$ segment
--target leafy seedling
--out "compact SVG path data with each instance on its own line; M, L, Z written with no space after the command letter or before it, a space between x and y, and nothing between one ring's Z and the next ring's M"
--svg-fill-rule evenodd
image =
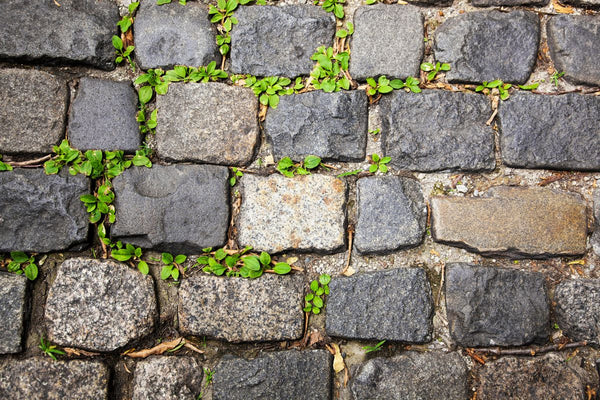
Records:
M2 160L2 156L0 154L0 172L5 171L12 171L13 169L14 168L10 165L1 161Z
M510 96L508 91L512 86L512 84L506 83L500 80L496 80L489 82L485 81L480 85L475 88L476 92L482 92L488 95L492 89L497 89L501 100L507 100Z
M291 266L284 262L274 262L269 254L265 252L258 254L247 253L251 250L251 246L237 252L227 251L223 248L214 252L210 251L213 249L207 249L206 253L210 253L197 258L196 266L203 266L202 270L206 273L210 273L219 276L225 275L229 277L232 276L239 276L252 279L260 277L263 273L268 272L284 275L291 272ZM242 257L245 253L246 256Z
M373 136L374 136L378 135L381 131L381 129L379 128L371 130L370 129L368 133L372 135Z
M118 65L125 60L127 60L132 70L135 71L135 65L131 57L131 54L136 46L131 45L124 49L123 42L119 36L113 35L112 38L112 43L115 49L116 56L115 61Z
M157 0L157 5L171 4L172 0ZM186 5L186 0L179 0L179 4L184 5Z
M371 164L369 168L369 172L374 173L378 171L382 173L386 173L388 172L388 168L386 164L387 164L391 161L391 157L387 156L385 157L381 157L377 154L372 154L371 157Z
M345 14L344 13L343 5L345 2L345 0L324 0L321 6L322 6L323 10L327 11L328 12L333 12L335 16L339 19L343 19ZM319 0L316 0L314 4L316 5L319 4Z
M327 92L336 92L342 89L348 90L350 87L350 81L343 72L348 70L349 64L349 52L342 52L335 54L333 48L321 46L317 50L311 57L311 60L318 62L311 73L313 88Z
M172 277L174 281L178 281L180 274L182 268L183 268L182 264L187 260L187 256L180 254L176 256L166 252L162 254L161 260L164 265L161 271L161 279L166 280Z
M237 24L238 20L233 16L233 12L237 9L238 5L245 5L251 2L253 0L217 0L217 6L210 5L209 9L209 13L212 23L217 23L219 32L216 37L217 44L219 48L220 53L224 56L229 53L231 40L230 32L233 26ZM256 4L264 5L266 0L257 0Z
M341 29L336 32L336 36L340 38L346 38L347 36L351 36L354 32L354 26L352 22L347 22L347 29Z
M385 340L378 342L376 345L372 346L364 346L363 348L365 351L365 353L369 353L374 352L381 350L383 345L386 341L387 340Z
M311 312L314 314L319 314L324 306L324 299L326 295L329 295L329 284L331 280L330 276L326 274L323 274L319 276L318 280L313 280L310 285L310 292L305 297L305 306L302 310L309 313Z
M293 177L295 174L300 175L309 175L311 170L316 168L321 165L322 165L320 157L311 155L305 157L301 163L295 163L289 157L285 157L280 160L277 165L277 170L282 174L287 177Z
M56 345L51 345L49 341L44 340L43 335L40 339L40 343L39 347L42 351L44 353L51 358L56 361L57 359L55 355L65 355L66 353L62 350L58 349Z
M49 160L44 163L44 167L45 173L49 175L53 174L57 174L64 166L70 163L74 163L81 162L82 153L78 150L71 148L69 143L67 139L63 139L59 146L53 146L53 150L56 155L53 159Z
M148 168L152 168L152 163L149 158L151 151L149 148L146 147L139 150L137 150L132 160L133 165L138 166L144 166Z
M337 175L337 178L341 178L342 177L356 175L363 171L361 170L363 169L357 169L355 170L349 171L341 173L342 174Z
M523 90L533 90L537 89L540 83L539 82L535 82L529 85L518 85L519 88Z
M301 78L297 79L294 87L286 87L291 84L290 78L276 77L268 77L258 80L255 76L248 75L245 80L245 87L250 87L258 98L261 104L269 106L276 109L280 101L279 96L284 95L289 95L302 88L303 86Z
M163 79L164 71L157 67L156 69L149 69L146 73L139 75L133 83L137 85L147 84L141 87L138 91L139 100L141 105L148 103L152 98L154 92L161 95L167 93L169 82Z
M177 82L181 81L186 82L201 82L216 81L219 79L226 79L228 76L227 72L216 68L216 62L212 61L206 66L202 66L198 68L182 66L175 66L173 70L166 71L164 75L164 80L168 82Z
M134 19L133 15L139 6L140 2L138 0L137 2L133 2L129 4L128 9L128 15L123 16L121 20L117 23L122 33L126 33L129 30L133 23Z
M38 275L38 268L35 262L34 256L27 256L24 252L16 251L10 253L11 261L8 263L7 268L9 272L12 272L20 275L24 273L27 278L32 281L36 279Z
M116 243L117 250L111 250L111 257L119 261L123 262L130 261L134 261L138 263L137 267L140 272L146 276L149 272L149 268L147 262L141 259L142 255L142 249L139 247L135 247L130 244L125 244L125 248L120 241Z
M418 79L410 76L404 81L400 79L395 79L389 82L393 89L404 89L412 91L414 93L420 93L421 89L419 86L420 83Z
M243 175L243 174L239 169L235 167L231 167L233 176L229 179L230 186L234 187L233 186L237 183L237 178L241 178Z
M367 0L364 2L368 5L372 5L378 2L376 1L378 0Z
M427 81L432 81L436 78L437 74L441 71L448 71L451 69L450 64L437 62L434 64L426 62L427 63L422 63L420 67L422 71L428 72L427 77Z
M558 89L559 83L558 79L565 75L565 73L564 71L558 72L559 71L555 71L551 77L552 80L556 88L557 87Z
M107 214L109 223L114 223L116 219L115 212L115 207L111 204L114 200L115 196L110 181L107 180L105 183L100 186L95 194L88 194L80 196L80 200L86 205L86 211L90 214L89 219L90 223L94 224L98 222Z
M136 119L139 125L140 133L144 134L148 133L155 134L155 130L157 125L157 115L158 109L154 109L150 114L149 118L147 118L148 107L145 104L140 106L139 110L136 116Z

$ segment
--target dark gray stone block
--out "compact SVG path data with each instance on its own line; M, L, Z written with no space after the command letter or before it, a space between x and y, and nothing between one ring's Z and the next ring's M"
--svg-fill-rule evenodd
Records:
M276 159L288 156L295 160L301 160L307 155L315 155L325 159L340 161L364 161L368 123L368 101L366 93L362 91L327 93L320 91L311 92L281 97L277 109L268 109L265 125L265 133L273 148L273 154Z
M507 82L523 84L527 81L535 65L540 37L539 19L537 14L527 11L513 11L506 13L495 11L472 12L448 18L435 32L435 40L434 45L435 59L441 62L451 63L451 70L445 73L447 80L451 82L470 82L477 83L499 79Z
M593 204L594 210L595 228L590 240L594 251L600 257L600 189L596 189L594 192Z
M543 275L539 273L472 265L463 263L451 263L446 265L446 302L447 314L451 336L458 344L466 347L483 346L519 346L537 342L546 342L549 334L549 306L545 288Z
M161 400L165 399L174 400L188 400L197 399L202 390L203 368L193 357L180 357L154 356L140 362L136 365L132 400Z
M592 8L596 8L600 7L600 0L565 0L564 3L578 7Z
M326 330L328 335L352 339L377 340L387 340L423 343L431 340L433 308L430 285L424 270L419 268L402 268L398 269L359 274L348 278L334 278L330 284L330 291L326 305Z
M397 168L428 172L444 170L476 171L495 169L494 144L494 135L492 127L485 125L491 114L491 104L485 96L467 93L458 93L436 90L426 90L417 94L398 91L382 97L379 103L382 126L382 144L385 155L391 157L391 165Z
M584 280L569 280L561 282L555 289L554 300L556 304L555 313L556 320L560 328L572 341L581 341L585 340L595 343L600 343L600 280L594 279L588 279Z
M522 6L537 6L541 7L546 6L549 2L549 0L472 0L471 3L476 7L488 7L499 6L503 7Z
M21 351L22 336L24 331L24 318L26 310L26 294L27 280L26 276L3 272L0 275L0 320L3 324L0 334L0 354L17 353Z
M245 73L258 76L283 76L291 78L302 75L308 75L314 67L314 62L310 58L319 46L332 46L335 33L335 18L332 13L327 13L318 6L310 5L285 5L281 6L253 6L241 7L237 9L235 15L238 20L231 33L231 71L235 73Z

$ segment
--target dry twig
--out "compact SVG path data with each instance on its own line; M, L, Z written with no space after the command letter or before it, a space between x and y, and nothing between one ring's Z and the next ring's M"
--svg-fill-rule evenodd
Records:
M588 341L581 341L564 344L560 343L540 347L536 346L530 348L514 349L505 349L497 347L487 348L474 348L466 349L468 353L469 350L478 353L496 355L524 355L535 356L535 355L559 350L582 347L588 345Z

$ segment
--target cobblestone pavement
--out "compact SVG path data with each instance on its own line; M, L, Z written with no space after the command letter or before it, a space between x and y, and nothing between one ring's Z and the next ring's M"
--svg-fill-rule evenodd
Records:
M366 400L377 399L596 399L600 397L600 187L600 1L592 0L424 0L387 2L283 0L279 2L198 1L114 0L0 0L0 298L0 399L17 399Z

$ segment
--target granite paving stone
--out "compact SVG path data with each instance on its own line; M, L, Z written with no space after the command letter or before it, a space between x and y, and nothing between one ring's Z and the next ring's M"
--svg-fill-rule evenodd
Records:
M290 350L278 352L265 353L252 360L228 356L223 357L215 369L215 375L213 383L213 400L237 400L258 399L281 400L330 400L332 387L332 357L327 350L306 350L302 351Z
M280 102L277 108L268 110L265 125L265 132L267 139L272 145L273 154L276 160L286 156L296 160L301 160L308 155L315 155L325 159L339 161L361 161L365 159L368 122L368 100L365 91L342 91L335 93L326 93L319 90L306 93L280 97Z
M494 148L494 133L492 127L485 124L492 112L489 99L478 94L432 90L425 90L418 94L399 91L383 96L379 103L382 127L382 144L384 153L392 158L390 165L396 168L428 172L443 170L478 171L491 170L495 168Z
M328 335L352 339L371 340L387 340L423 343L431 340L433 306L430 285L424 270L420 268L401 268L390 270L359 274L346 278L334 278L329 285L330 291L326 305L326 330Z
M225 84L212 82L199 84L185 83L171 84L168 93L157 98L157 107L159 111L159 122L156 130L157 150L159 156L168 159L180 161L193 161L229 165L245 165L251 163L259 135L257 114L258 110L258 101L252 90L247 88L229 86Z
M110 352L120 348L152 332L157 315L157 308L154 289L153 279L126 265L110 260L101 260L81 258L73 258L63 262L58 269L57 275L49 289L44 316L49 340L62 346L75 347L96 351Z
M582 341L584 340L595 343L600 343L600 280L594 279L579 279L575 280L567 280L560 283L555 289L554 300L556 307L554 311L557 323L564 334L574 341Z
M136 365L132 400L196 400L202 391L203 368L193 357L181 357L153 356L140 362Z
M210 337L235 342L292 340L300 338L303 334L304 314L302 310L304 291L303 281L300 275L282 276L266 274L257 279L229 278L198 274L183 280L179 290L178 313L180 329L184 334Z
M577 7L592 8L596 8L600 7L600 0L565 0L564 3L570 5L576 6Z
M593 250L596 254L600 256L600 189L595 189L593 196L593 201L595 225L595 229L591 237L591 242Z
M274 253L292 250L332 253L343 249L345 241L346 214L345 209L347 190L345 182L334 177L316 174L288 178L282 175L259 176L247 174L241 180L243 187L242 201L238 223L239 232L238 241L243 246L250 245L256 250Z
M540 273L473 265L464 263L448 263L446 267L446 305L450 334L457 343L464 347L485 346L519 346L529 344L533 342L540 343L546 342L549 334L549 307L543 275Z
M447 7L452 5L453 1L454 0L408 0L408 3L417 5L422 6L428 6L433 7L431 6Z
M423 16L418 7L396 4L380 4L362 6L357 9L354 15L355 32L352 36L351 44L350 75L355 79L363 81L367 78L385 75L390 78L397 78L404 79L409 76L419 77L419 69L424 50L424 39Z
M549 0L472 0L471 3L476 7L488 7L499 6L503 7L524 6L536 6L541 7L546 6L549 2Z
M41 71L12 68L0 69L0 122L4 132L0 137L0 154L43 153L51 153L53 145L57 145L64 136L68 93L66 81L49 73Z
M431 198L432 234L435 241L457 246L486 255L497 255L515 258L545 258L553 256L584 254L586 250L587 230L586 204L579 194L545 188L497 186L490 189L484 197L458 197L440 196Z
M132 154L141 146L141 137L136 119L138 96L130 82L119 82L102 79L84 77L80 79L77 94L71 106L68 126L70 143L73 147L83 151L88 150L123 150Z
M231 30L231 72L236 73L243 73L258 76L282 76L291 78L302 75L309 75L314 66L314 62L310 58L320 46L332 47L335 33L335 17L321 8L313 5L283 5L281 6L255 6L239 7L234 14L239 23Z
M527 81L535 65L540 37L540 24L538 16L534 12L517 10L504 13L494 10L488 11L470 12L448 18L435 32L434 51L436 60L451 64L451 70L446 73L446 77L449 82L470 82L477 83L499 79L505 82L518 83L522 84Z
M19 251L40 253L63 250L86 241L89 227L88 215L84 205L79 199L81 195L89 193L90 181L82 175L70 176L66 170L57 175L46 175L42 169L26 169L16 168L12 171L0 173L0 252Z
M152 168L130 168L113 180L116 198L115 205L117 212L116 222L111 228L111 236L116 240L120 240L146 248L190 254L207 247L217 247L224 244L229 223L229 196L228 171L225 167L205 165L187 165L180 164L168 166L154 164Z
M0 331L0 354L19 353L22 348L22 339L24 331L24 319L26 311L27 297L27 278L23 275L19 275L6 272L0 272L0 320L3 324L3 328Z

